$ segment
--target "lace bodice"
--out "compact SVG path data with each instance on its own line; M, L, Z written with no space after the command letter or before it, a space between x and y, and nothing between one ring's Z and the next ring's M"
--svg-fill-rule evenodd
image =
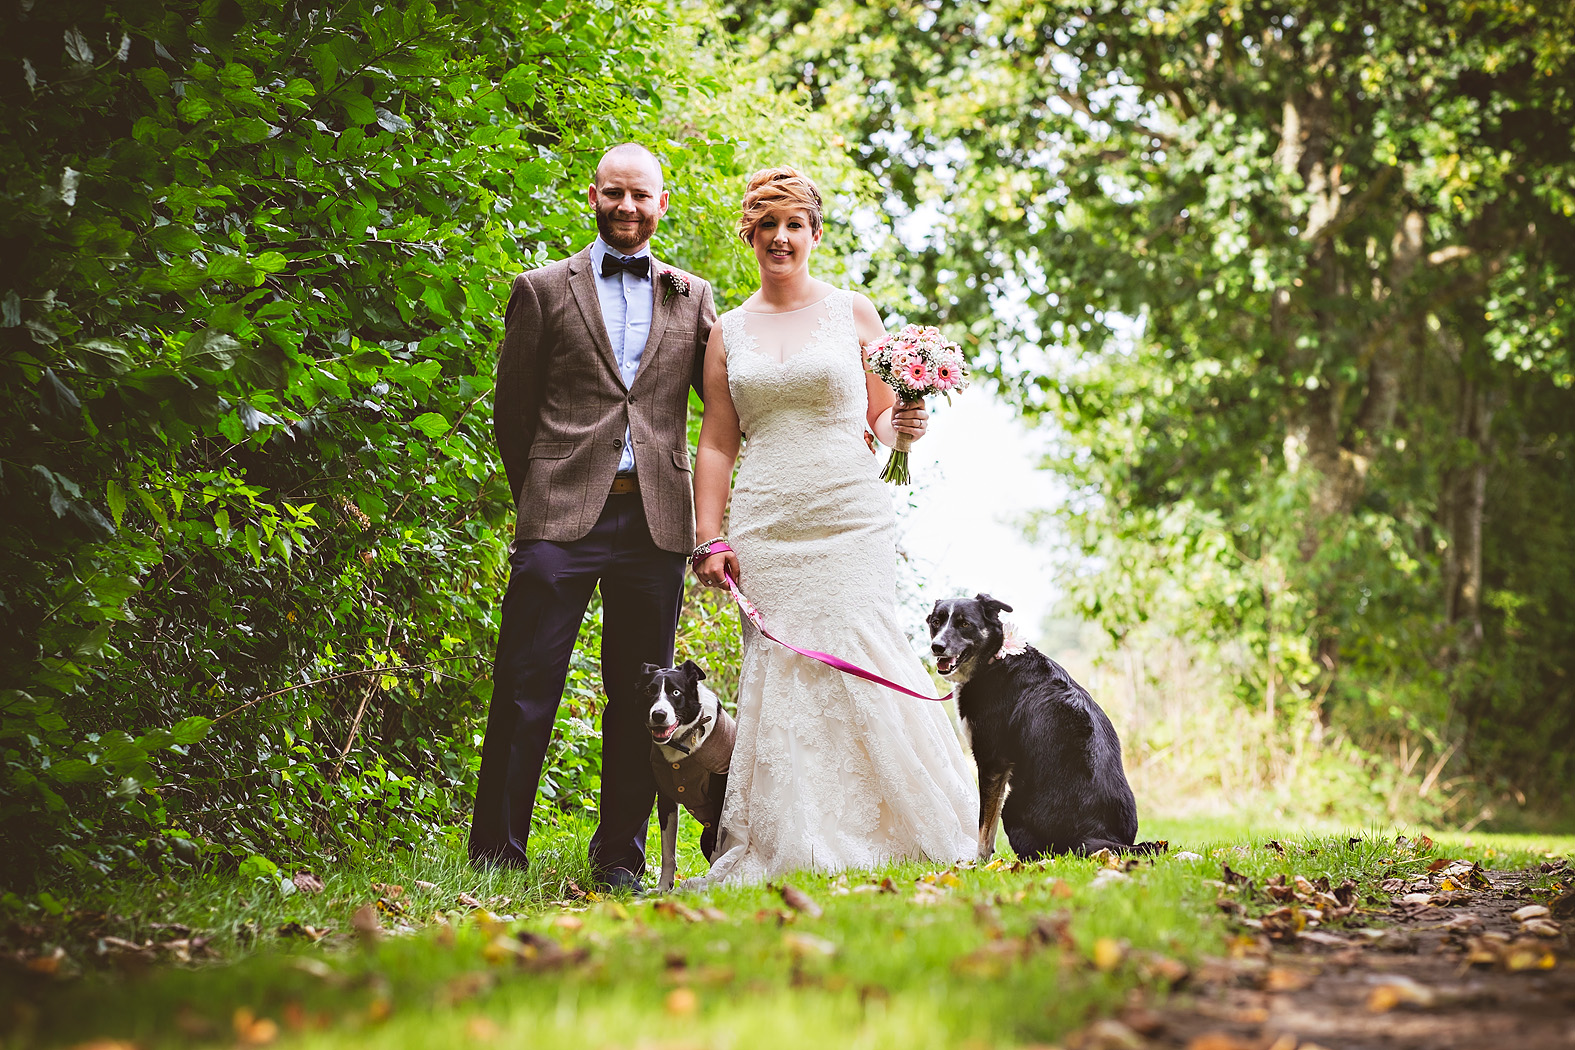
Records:
M853 312L853 294L836 289L811 306L784 314L758 313L736 308L721 317L729 374L729 387L744 433L753 439L772 427L800 428L805 426L850 429L856 437L861 435L867 403L862 358Z

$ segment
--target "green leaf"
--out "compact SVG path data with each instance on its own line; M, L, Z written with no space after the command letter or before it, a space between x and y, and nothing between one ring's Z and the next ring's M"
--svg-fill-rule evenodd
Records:
M418 416L412 421L412 425L421 431L429 438L437 438L447 433L450 428L450 422L442 415L435 412L428 412Z
M177 112L181 119L189 123L198 123L213 113L213 107L208 100L199 95L189 95L179 101L177 105Z
M278 876L279 870L278 865L267 858L256 854L247 857L241 864L239 868L239 874L244 879L251 879L259 877L267 877L271 881Z
M114 522L118 528L122 525L127 503L125 494L118 481L112 479L107 482L106 489L106 500Z
M366 125L375 122L376 114L372 102L360 93L346 90L339 92L336 96L348 119L353 125Z
M189 338L182 351L182 363L185 367L216 371L232 367L241 348L241 343L229 334L211 329L205 329Z
M253 285L259 281L259 275L255 267L246 259L238 255L218 254L210 258L207 268L208 278L215 280L232 280L243 285Z
M91 763L81 759L68 759L53 764L48 771L50 776L58 782L68 784L85 782L102 776L102 771Z
M170 729L174 742L181 745L188 745L196 743L205 737L215 721L211 718L200 716L191 716L180 721Z
M132 362L128 346L122 340L111 338L97 338L88 340L78 345L78 355L82 362L84 368L98 375L116 375L123 374L130 369Z

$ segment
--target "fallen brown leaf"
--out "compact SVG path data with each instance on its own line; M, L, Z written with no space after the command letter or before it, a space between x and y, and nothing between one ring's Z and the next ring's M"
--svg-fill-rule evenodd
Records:
M815 901L802 891L788 883L784 883L779 891L784 903L795 911L816 919L821 918L823 914L823 910Z
M355 911L352 918L352 926L360 942L365 946L375 945L381 939L382 929L377 907L369 904L362 906Z
M1187 980L1190 975L1190 969L1186 963L1157 952L1149 952L1133 957L1139 974L1147 982L1163 981L1172 986L1176 986Z
M469 1000L489 990L494 982L493 976L485 971L473 971L460 974L450 979L444 986L438 997L441 1006L450 1007Z
M480 909L484 907L481 901L475 897L467 893L462 892L457 895L456 902L461 906L473 909Z
M656 914L667 918L681 920L692 923L704 921L701 914L681 901L671 897L658 900L653 909Z
M699 1002L697 994L691 989L687 987L679 987L670 992L666 998L665 1007L668 1013L678 1017L686 1017L692 1015L698 1010Z
M1383 977L1370 992L1366 1004L1368 1012L1379 1013L1387 1012L1402 1004L1424 1008L1431 1007L1438 999L1437 993L1432 989L1404 975L1392 974Z
M403 897L405 890L404 885L373 882L371 886L372 891L380 896L393 900Z
M241 1007L236 1009L232 1017L232 1026L238 1043L244 1046L259 1046L266 1045L277 1039L279 1032L278 1024L269 1018L257 1018L249 1008Z
M303 869L293 874L291 882L302 893L315 894L323 892L325 888L323 882L318 877L308 870Z
M489 1041L498 1037L501 1033L501 1029L491 1019L481 1016L473 1016L466 1022L466 1033L469 1038L484 1041Z
M1033 926L1026 938L1030 945L1044 947L1055 946L1067 951L1075 950L1076 944L1070 932L1071 917L1068 912L1063 911L1050 915L1040 915L1035 917Z
M1309 986L1313 981L1313 975L1304 970L1275 966L1268 969L1263 976L1263 990L1272 993L1281 993L1299 991Z

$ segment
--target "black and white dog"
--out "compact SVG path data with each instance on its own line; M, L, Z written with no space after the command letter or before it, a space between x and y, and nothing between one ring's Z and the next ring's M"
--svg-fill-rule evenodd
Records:
M664 668L650 663L642 666L643 687L650 701L646 722L652 738L651 762L658 790L657 811L661 829L662 861L658 890L663 893L672 889L676 873L676 845L680 807L688 809L703 826L700 847L708 860L715 860L718 827L736 734L736 724L710 689L702 684L705 672L691 660L676 668Z
M1065 669L1028 645L1008 644L1000 614L1012 608L984 593L973 599L938 600L927 620L939 673L955 685L959 713L969 732L980 780L979 860L989 859L994 850L997 820L1002 822L1014 851L1023 859L1070 852L1086 854L1107 848L1119 853L1154 853L1168 848L1163 842L1135 843L1138 825L1134 796L1123 772L1118 735L1105 713Z

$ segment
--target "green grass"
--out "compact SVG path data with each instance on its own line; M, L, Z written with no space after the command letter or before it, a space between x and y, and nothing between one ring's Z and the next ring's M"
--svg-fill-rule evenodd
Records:
M886 869L900 893L851 893L869 874L795 876L790 880L825 908L820 919L791 915L773 889L760 887L678 897L691 908L714 907L726 916L693 923L652 901L604 900L560 907L569 878L585 886L583 827L540 837L533 875L473 872L454 851L391 858L384 864L322 872L324 893L283 895L275 883L202 873L143 887L122 887L98 905L122 919L129 940L152 934L154 922L179 922L214 933L220 960L184 967L162 966L135 978L98 965L71 981L8 978L0 1014L4 1047L67 1046L95 1037L125 1039L143 1048L229 1044L277 1026L281 1043L300 1046L432 1047L449 1045L779 1047L1006 1047L1057 1040L1095 1017L1112 1014L1134 993L1159 1001L1167 993L1154 956L1190 963L1223 950L1231 931L1216 903L1221 862L1261 882L1276 872L1357 880L1370 895L1385 875L1427 863L1413 848L1397 846L1391 829L1277 836L1284 853L1265 847L1270 836L1215 833L1204 823L1155 820L1143 830L1203 859L1159 858L1103 885L1095 860L1065 858L1012 871L965 870L929 904L916 900L916 880L945 870L939 865L906 864ZM1575 837L1436 834L1435 852L1516 868L1575 851ZM375 898L372 883L401 883L413 931L366 948L348 935L354 910ZM519 929L547 937L584 961L537 971L506 950ZM318 944L280 940L273 931L288 919L337 931ZM492 924L454 904L460 892L477 897L514 919ZM1024 947L1036 924L1051 931L1046 944ZM704 868L689 841L683 867L691 874ZM238 1009L263 1022L263 1028L236 1027Z

